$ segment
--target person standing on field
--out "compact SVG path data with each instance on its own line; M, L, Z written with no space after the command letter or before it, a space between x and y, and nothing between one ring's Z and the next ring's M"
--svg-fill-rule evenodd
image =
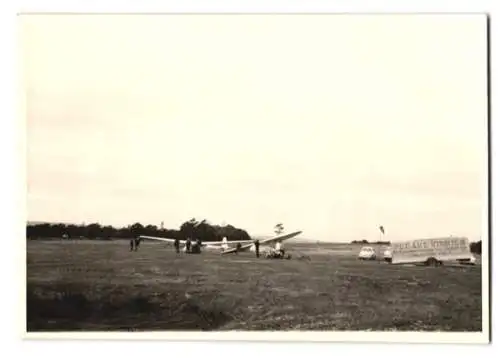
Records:
M142 239L138 237L136 238L135 239L135 251L137 251L139 247L141 240Z
M284 256L284 250L282 245L281 240L278 240L276 243L275 247L275 251L279 253L282 256Z
M174 244L175 250L177 254L180 252L180 241L177 237L174 242Z
M259 249L260 243L258 239L256 239L254 244L255 246L256 257L259 258L260 254Z

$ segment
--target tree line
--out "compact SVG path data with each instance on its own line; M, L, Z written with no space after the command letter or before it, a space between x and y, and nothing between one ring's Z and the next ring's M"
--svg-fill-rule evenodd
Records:
M154 225L144 225L138 222L125 227L117 228L109 225L103 226L97 223L93 223L86 225L41 223L35 224L27 224L27 238L32 240L37 239L57 238L72 239L95 239L99 240L128 239L142 235L152 236L184 240L189 237L201 239L203 242L220 241L224 236L229 240L251 240L250 236L245 230L229 225L220 226L210 224L207 220L197 221L194 218L183 223L179 229L169 229L159 228Z

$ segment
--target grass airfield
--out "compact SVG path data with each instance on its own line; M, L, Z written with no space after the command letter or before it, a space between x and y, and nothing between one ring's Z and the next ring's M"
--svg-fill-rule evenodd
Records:
M154 242L142 242L138 252L129 252L129 241L48 240L27 242L27 332L84 331L238 330L317 330L482 331L481 266L449 266L435 267L390 265L382 261L360 261L356 258L361 245L300 243L287 242L285 247L292 256L292 260L269 260L250 253L222 256L218 253L206 251L199 255L176 254L172 246Z

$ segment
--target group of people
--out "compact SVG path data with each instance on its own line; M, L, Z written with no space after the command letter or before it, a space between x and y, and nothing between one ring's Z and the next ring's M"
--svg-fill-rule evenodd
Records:
M274 250L274 252L282 256L284 256L285 252L281 240L278 240L276 243ZM255 240L254 242L255 250L256 257L259 258L260 256L260 244L259 240ZM241 244L238 243L236 252L237 250L238 252L240 247L241 249Z
M201 249L201 241L199 238L195 240L192 240L189 236L186 240L186 252L193 253L199 253ZM174 242L175 251L176 253L180 253L181 251L179 238L176 238Z
M199 239L194 240L194 242L189 238L188 238L185 243L187 252L194 252L201 249L201 240ZM130 251L137 251L139 247L142 240L139 236L130 240ZM177 237L174 242L174 246L177 253L180 253L180 241Z
M135 238L132 238L130 241L130 251L137 251L139 247L140 243L142 239L139 237Z
M282 240L278 240L275 245L275 246L273 254L278 256L283 257L285 256L285 252L284 247L281 241Z
M188 237L185 242L186 252L191 253L199 253L201 249L201 245L202 245L201 239L197 238L197 239L193 241L192 239ZM176 238L174 242L174 248L175 246L176 253L180 253L180 242L179 238Z

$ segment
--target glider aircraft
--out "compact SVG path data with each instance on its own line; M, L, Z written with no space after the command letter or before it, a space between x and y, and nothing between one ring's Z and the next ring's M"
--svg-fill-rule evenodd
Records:
M201 248L213 251L218 251L224 254L246 251L255 251L255 239L250 240L228 241L225 236L222 241L210 242L201 243ZM284 241L292 238L302 233L302 231L298 231L292 233L279 235L277 236L265 239L259 240L260 247L270 246L278 241ZM140 235L139 239L147 239L166 242L171 244L175 243L175 239ZM179 244L184 246L182 251L186 252L186 240L179 240ZM240 244L240 247L230 247L230 245L237 245ZM194 240L191 245L195 244Z
M259 250L265 251L265 246L269 250L273 250L272 245L279 241L281 242L290 239L299 235L303 232L298 230L297 232L293 232L288 234L284 234L269 238L261 240L259 240L260 246L263 248ZM255 252L255 245L253 241L243 245L239 249L235 248L227 249L222 252L222 254L226 254L240 252L249 250L250 251Z

